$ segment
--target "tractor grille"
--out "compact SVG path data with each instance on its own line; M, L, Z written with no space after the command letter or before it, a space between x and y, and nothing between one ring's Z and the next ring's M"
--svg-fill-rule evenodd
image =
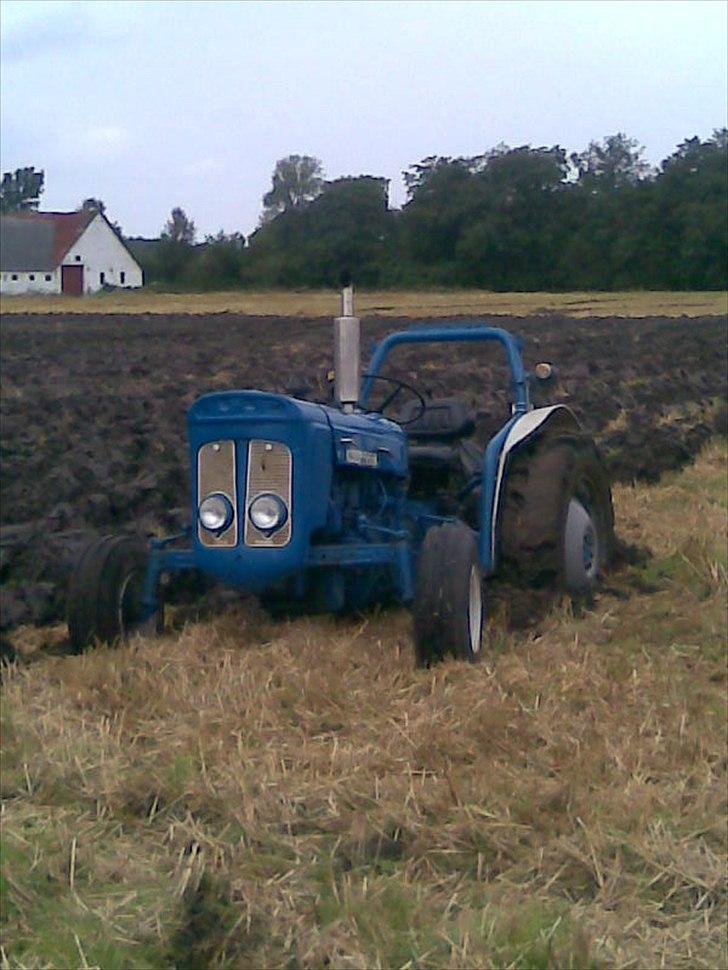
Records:
M199 449L197 467L198 502L213 493L224 494L231 503L233 510L233 518L231 524L223 533L217 534L206 531L198 521L198 537L203 546L211 548L230 548L236 545L238 515L235 482L235 442L229 440L206 443Z
M292 476L292 457L290 449L282 443L251 440L248 447L248 461L245 506L247 510L254 499L261 494L273 494L284 501L288 509L288 518L283 527L271 535L267 535L254 527L246 512L245 517L244 539L246 546L279 548L288 544L291 538L292 524L291 492Z

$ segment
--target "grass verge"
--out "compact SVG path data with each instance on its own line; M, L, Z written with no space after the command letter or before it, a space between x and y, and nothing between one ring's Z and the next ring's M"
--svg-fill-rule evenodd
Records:
M616 316L637 317L653 316L690 317L727 314L728 310L728 294L724 292L664 292L642 291L608 293L586 292L558 293L497 293L475 290L449 291L361 291L357 293L357 311L364 316L404 317L491 316L504 315L523 316L561 314L572 317ZM149 291L101 293L81 298L62 296L4 296L0 302L0 308L4 313L159 314L206 314L226 312L249 315L298 316L330 317L340 312L338 293L333 291L256 291L239 290L207 293L161 293Z
M431 671L413 670L407 614L372 614L357 621L312 618L274 624L248 604L170 637L69 657L37 653L7 671L3 691L2 959L7 967L204 967L714 967L726 965L726 920L725 445L712 443L693 466L653 487L618 487L614 498L621 535L651 549L653 556L618 573L588 609L559 603L536 627L522 633L493 630L491 653L479 668L449 662Z

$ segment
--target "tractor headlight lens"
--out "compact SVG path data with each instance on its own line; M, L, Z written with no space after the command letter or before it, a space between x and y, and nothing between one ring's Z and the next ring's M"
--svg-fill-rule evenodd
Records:
M222 532L229 526L233 518L233 508L227 497L221 494L213 494L208 496L200 503L198 511L199 520L204 528L211 532Z
M255 528L262 532L269 533L283 526L288 516L288 510L282 499L272 494L263 494L254 499L250 504L248 512L251 521Z

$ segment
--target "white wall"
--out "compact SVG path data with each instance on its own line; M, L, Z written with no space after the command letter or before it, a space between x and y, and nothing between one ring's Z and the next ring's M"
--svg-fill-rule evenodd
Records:
M60 267L50 272L28 270L28 272L1 272L0 277L0 293L9 295L38 293L36 294L61 293L61 282ZM13 279L14 275L18 279ZM49 276L50 280L45 279Z
M102 216L97 215L64 258L63 264L84 265L84 293L96 292L105 284L129 288L142 286L143 281L141 269ZM101 282L101 273L104 273L104 283ZM125 276L122 282L122 272Z

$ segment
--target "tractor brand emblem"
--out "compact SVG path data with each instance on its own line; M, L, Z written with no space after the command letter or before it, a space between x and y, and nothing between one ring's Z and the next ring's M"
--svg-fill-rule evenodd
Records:
M378 467L378 455L374 452L365 451L355 448L347 448L345 454L347 463L352 464L369 467Z

